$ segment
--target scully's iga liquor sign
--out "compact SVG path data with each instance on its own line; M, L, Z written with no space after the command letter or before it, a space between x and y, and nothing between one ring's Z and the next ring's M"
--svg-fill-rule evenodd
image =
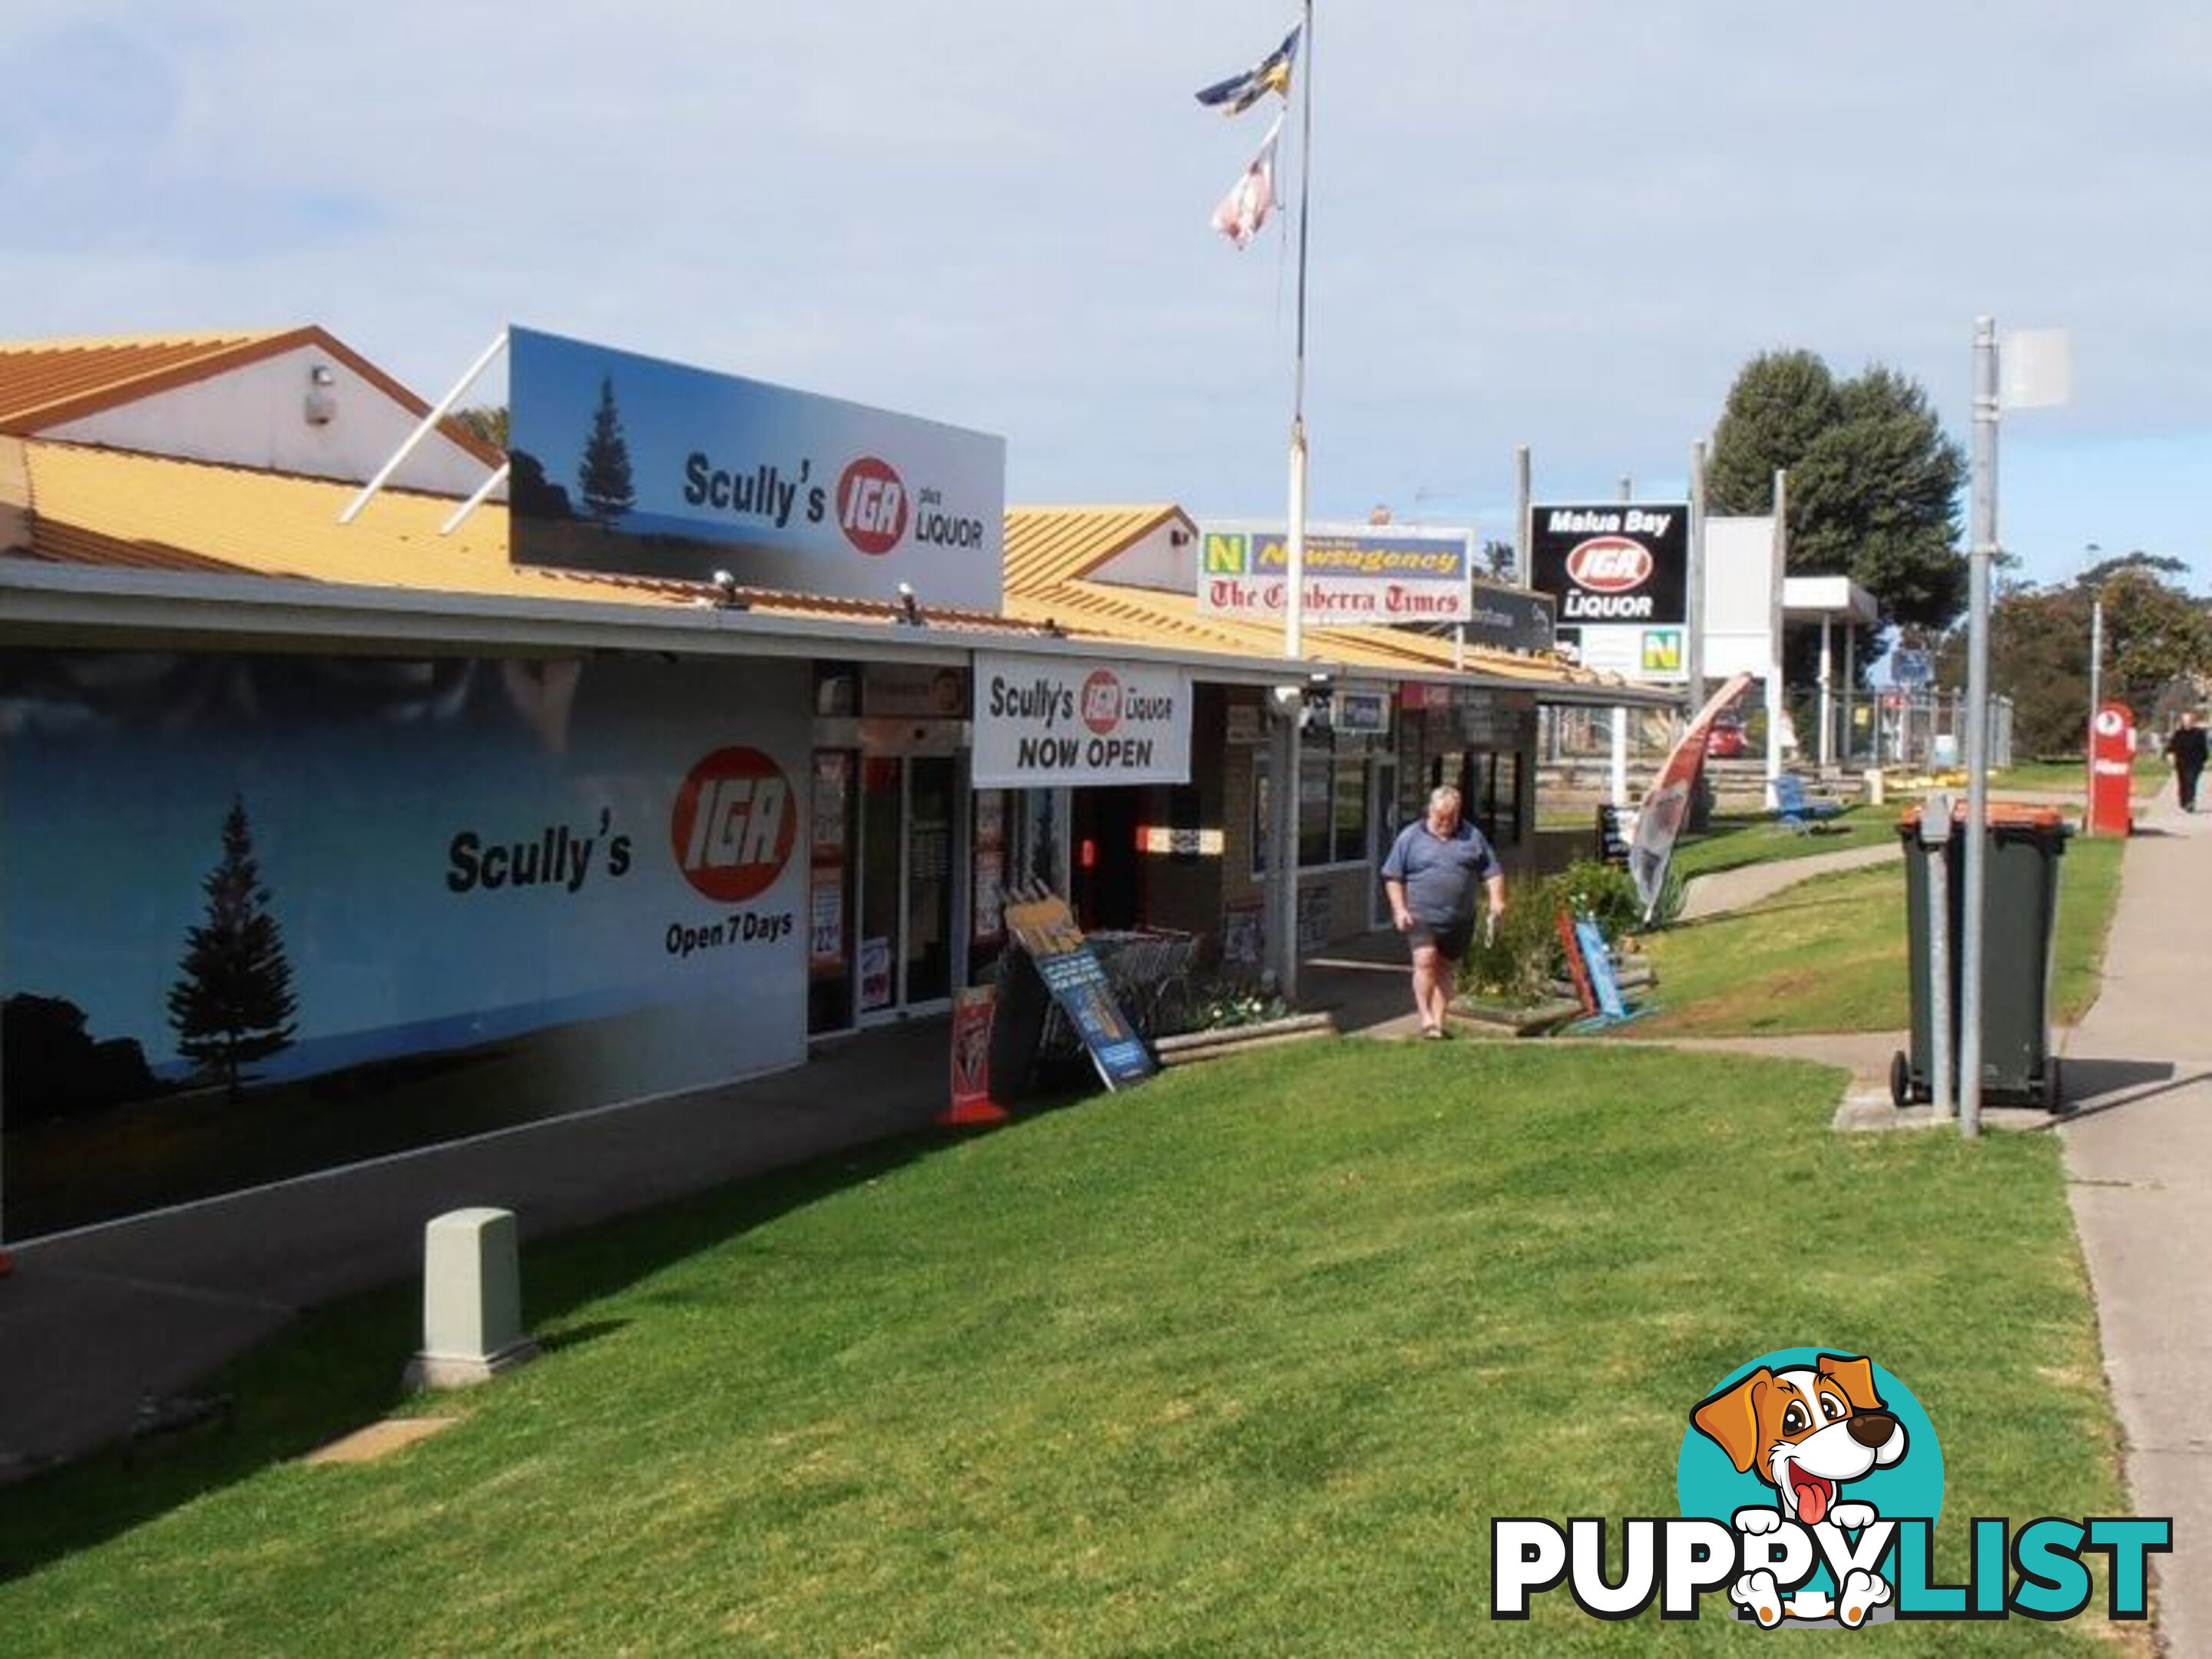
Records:
M1767 1354L1738 1369L1689 1409L1676 1468L1680 1518L1492 1519L1491 1616L1526 1620L1535 1598L1562 1588L1581 1612L1605 1620L1635 1618L1657 1602L1663 1620L1698 1620L1705 1595L1725 1598L1728 1616L1767 1628L1857 1628L1893 1620L2072 1620L2088 1609L2095 1591L2088 1561L2102 1558L2106 1618L2136 1621L2148 1616L2148 1557L2172 1550L2172 1520L2121 1516L2006 1518L1978 1515L1969 1522L1966 1583L1944 1583L1934 1569L1934 1532L1942 1504L1944 1463L1933 1425L1908 1387L1868 1357L1802 1347Z
M701 580L726 568L742 585L880 600L894 599L906 581L925 604L994 611L1000 604L1006 445L1000 437L516 327L509 329L511 558L516 562Z
M1188 782L1191 691L1188 672L1175 668L1082 659L978 653L975 670L973 781L978 787Z

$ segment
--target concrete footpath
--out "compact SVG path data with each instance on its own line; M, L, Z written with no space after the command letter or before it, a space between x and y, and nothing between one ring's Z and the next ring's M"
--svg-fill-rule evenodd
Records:
M2212 1021L2208 1021L2206 932L2212 927L2212 818L2181 813L2170 785L2144 810L2124 854L2123 884L2098 1000L2061 1045L2069 1191L2096 1299L2108 1378L2122 1426L2129 1495L2136 1514L2172 1517L2175 1549L2159 1565L2157 1626L2165 1651L2177 1656L2212 1652Z

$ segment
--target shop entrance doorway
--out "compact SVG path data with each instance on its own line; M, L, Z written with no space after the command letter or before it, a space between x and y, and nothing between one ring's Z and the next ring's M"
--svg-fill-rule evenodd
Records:
M1141 869L1137 844L1144 791L1134 787L1094 787L1073 791L1072 830L1074 866L1071 875L1072 899L1079 923L1088 931L1127 929L1136 926L1141 908Z
M953 832L958 790L957 759L943 756L863 756L860 762L856 913L859 916L857 1017L860 1024L949 1007L953 965Z

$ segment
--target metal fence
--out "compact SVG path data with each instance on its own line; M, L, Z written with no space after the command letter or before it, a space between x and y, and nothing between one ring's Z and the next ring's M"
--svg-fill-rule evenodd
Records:
M1820 699L1816 687L1790 687L1784 700L1790 723L1783 756L1785 766L1813 769L1824 763L1853 771L1875 768L1934 773L1963 767L1966 757L1966 697L1962 690L1940 687L1859 689L1846 701L1838 692L1830 697L1828 742L1820 743ZM1548 763L1603 763L1612 753L1612 711L1603 708L1548 707L1542 710L1539 756ZM1669 710L1632 711L1629 720L1628 754L1632 764L1645 765L1664 757L1681 729L1681 716ZM1988 755L1990 766L2002 769L2013 764L2013 707L2010 698L1992 696L1989 704ZM1766 713L1754 690L1740 706L1746 758L1765 756Z

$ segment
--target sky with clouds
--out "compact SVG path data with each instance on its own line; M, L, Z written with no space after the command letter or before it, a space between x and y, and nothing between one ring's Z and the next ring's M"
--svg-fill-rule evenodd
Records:
M1265 132L1266 111L1224 121L1190 94L1264 54L1297 15L1289 0L1185 0L1078 8L1020 0L738 3L276 5L266 0L11 0L1 11L0 337L24 338L321 323L428 397L439 395L507 321L1004 434L1013 502L1179 501L1201 517L1279 515L1284 505L1297 265L1286 216L1239 254L1206 222ZM1516 445L1530 447L1540 499L1676 495L1739 368L1764 349L1806 348L1845 374L1878 361L1913 376L1966 445L1973 319L2070 331L2075 394L2065 408L2008 413L2002 426L2000 536L2034 578L2070 577L2088 544L2182 556L2210 589L2212 317L2212 9L2198 0L1779 6L1747 1L1320 3L1314 47L1307 412L1315 517L1364 518L1370 507L1509 536ZM1299 172L1294 125L1284 140L1285 185Z

